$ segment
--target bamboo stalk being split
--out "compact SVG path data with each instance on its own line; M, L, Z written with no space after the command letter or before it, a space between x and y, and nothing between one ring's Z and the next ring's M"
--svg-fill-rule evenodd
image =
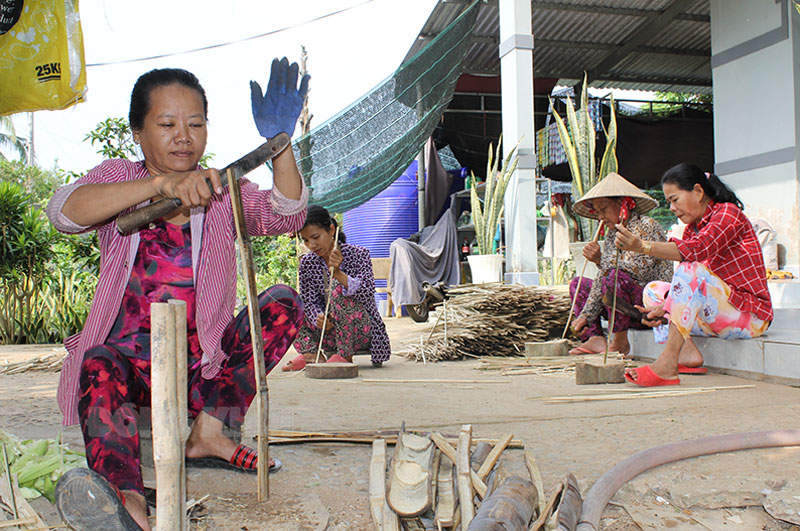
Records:
M568 316L567 322L561 337L563 339L565 338L572 318L576 300L578 295L584 274L589 260L585 260L578 278L578 283L573 297L572 298L571 307ZM604 224L603 224L602 220L599 224L594 236L592 242L597 242L602 228Z
M180 497L185 491L185 478L183 466L183 445L181 429L179 423L178 398L178 381L176 356L176 311L177 305L165 303L151 303L151 376L152 382L151 399L153 452L156 476L158 513L156 527L156 531L181 531L187 529L185 515L185 498Z
M256 388L256 403L258 432L257 493L258 502L264 502L269 495L269 448L268 444L269 406L269 398L264 357L263 337L258 296L255 278L255 270L251 243L246 225L242 204L239 180L229 170L228 177L230 195L245 288L247 299Z
M333 272L333 266L329 270L329 284L327 292L327 298L326 302L322 328L320 332L320 338L315 360L315 364L319 362L320 355L325 356L323 349L323 343L332 294L333 284L334 279ZM338 236L340 228L337 224L334 237L334 244L333 249L338 248Z
M436 444L437 448L455 464L457 464L457 451L440 433L432 432L430 436L431 440ZM473 488L474 488L476 493L482 498L486 495L487 487L483 480L469 466L469 473Z
M461 523L462 529L467 529L474 516L475 512L473 501L473 492L471 478L470 453L472 429L471 425L463 425L459 437L456 459L458 492L461 511Z
M180 474L181 481L180 485L181 489L179 495L181 500L187 500L187 490L185 470L185 445L190 433L188 421L188 370L187 366L188 358L187 313L187 306L185 301L171 298L168 302L173 310L175 325L175 350L177 418L179 432L181 453L180 462L181 467ZM185 523L188 530L188 518Z

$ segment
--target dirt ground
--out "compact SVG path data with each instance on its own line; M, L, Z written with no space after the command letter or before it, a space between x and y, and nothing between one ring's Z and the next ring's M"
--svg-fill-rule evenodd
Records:
M575 386L573 374L499 376L475 370L475 360L422 365L395 355L382 369L372 368L367 357L357 357L361 375L354 380L315 380L276 371L269 377L271 428L310 431L343 431L397 429L403 421L409 429L457 433L461 424L472 424L475 436L494 438L512 432L536 457L549 493L567 472L575 473L584 494L603 473L633 453L658 445L719 434L795 428L800 424L800 389L722 375L684 376L681 388L724 386L753 386L694 395L635 400L547 403L542 397L597 391L598 386ZM765 499L799 519L800 481L800 447L784 449L747 451L687 460L645 472L623 487L604 513L603 529L799 529L770 517L761 507ZM225 530L372 530L368 504L368 470L371 452L370 445L315 443L271 447L271 454L283 461L283 469L270 477L271 496L266 504L256 504L254 476L221 471L188 471L189 496L198 499L208 495L196 510L192 529ZM58 373L30 372L18 375L0 375L0 427L22 438L57 437L61 417L55 401ZM395 353L418 339L425 328L407 318L386 320ZM0 361L22 359L52 347L0 347ZM54 508L41 498L33 504L50 525L60 522ZM83 447L78 427L64 428L64 438L75 448ZM370 383L367 379L405 380L436 379L443 383ZM506 451L512 467L522 462L521 450ZM256 431L249 416L242 435L247 443ZM146 482L153 484L153 469L144 468ZM601 388L629 387L623 384Z

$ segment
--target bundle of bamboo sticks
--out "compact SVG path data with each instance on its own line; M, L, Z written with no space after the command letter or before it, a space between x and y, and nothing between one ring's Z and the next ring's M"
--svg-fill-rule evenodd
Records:
M570 307L570 298L565 290L529 286L498 284L463 285L449 290L446 315L431 319L432 325L424 331L419 344L410 344L406 356L422 362L459 359L466 357L497 356L519 356L524 350L524 343L559 338L567 320ZM436 313L444 311L440 306Z
M9 375L22 373L30 371L37 371L56 372L60 371L67 353L64 349L59 348L50 353L41 355L34 358L16 362L0 362L0 374L9 374Z

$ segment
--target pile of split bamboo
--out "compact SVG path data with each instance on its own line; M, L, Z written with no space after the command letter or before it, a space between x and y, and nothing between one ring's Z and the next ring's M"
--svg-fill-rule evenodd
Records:
M0 374L6 374L10 375L33 371L57 372L61 370L63 362L67 355L66 350L59 348L53 352L30 359L16 362L0 362Z
M524 350L524 343L560 338L568 317L570 302L568 293L564 290L531 286L500 284L475 284L456 287L448 291L449 299L446 304L438 307L436 318L431 319L432 325L423 333L419 344L409 345L408 357L422 362L458 359L465 357L498 356L520 356Z
M525 472L518 473L510 466L510 458L503 455L513 438L511 434L501 437L493 446L485 442L474 444L471 425L463 425L455 447L442 435L434 432L429 435L400 431L393 454L387 466L386 440L376 439L373 443L369 490L371 515L377 531L414 530L435 530L486 531L500 529L511 531L537 531L551 524L561 529L575 529L582 505L577 482L570 473L546 501L541 475L531 452L524 450Z

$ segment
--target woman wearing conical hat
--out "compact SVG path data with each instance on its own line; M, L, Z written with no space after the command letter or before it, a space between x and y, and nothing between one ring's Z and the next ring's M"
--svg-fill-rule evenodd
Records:
M605 231L605 240L600 244L591 241L584 247L583 256L598 266L598 275L593 279L575 277L570 284L570 295L575 301L575 319L572 328L584 342L569 354L589 354L606 352L606 340L600 321L602 317L608 318L612 312L610 306L603 303L604 295L608 295L607 299L613 299L615 277L617 282L617 300L630 305L642 305L643 288L651 281L668 281L672 276L673 269L669 261L632 252L620 252L617 262L614 244L618 224L622 222L627 229L641 239L651 241L665 241L665 232L656 220L643 215L657 206L658 202L616 173L610 173L574 204L573 211L579 215L600 220ZM609 350L626 354L631 350L626 331L630 328L646 328L643 324L634 321L629 317L618 312L615 318L613 336Z
M703 357L690 335L719 337L725 339L746 339L760 336L766 331L774 317L761 246L751 223L743 213L741 200L715 175L706 173L694 165L683 163L668 170L661 179L663 191L673 213L687 225L681 239L671 238L668 242L654 241L636 234L623 227L617 231L615 245L627 252L679 262L670 283L655 282L645 287L645 312L649 318L669 317L668 334L664 350L653 364L626 371L626 378L632 383L645 387L679 384L678 374L704 373Z

